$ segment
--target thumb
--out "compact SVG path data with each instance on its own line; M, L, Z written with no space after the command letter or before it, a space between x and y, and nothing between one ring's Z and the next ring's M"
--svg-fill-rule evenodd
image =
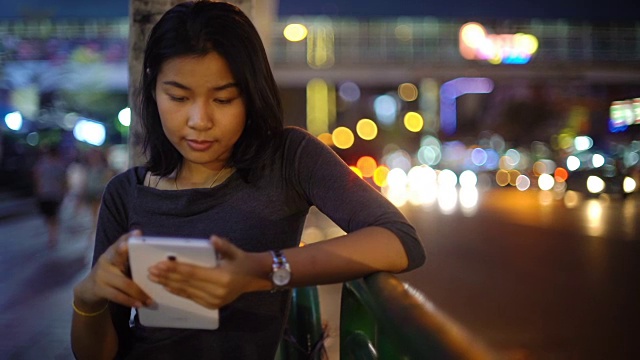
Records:
M212 236L210 239L213 245L218 257L223 259L232 260L236 258L242 251L242 250L237 247L230 242L226 239L216 236Z
M120 237L117 242L113 245L109 255L109 261L114 265L122 269L126 268L128 261L128 241L130 237L141 236L142 234L140 230L134 230Z

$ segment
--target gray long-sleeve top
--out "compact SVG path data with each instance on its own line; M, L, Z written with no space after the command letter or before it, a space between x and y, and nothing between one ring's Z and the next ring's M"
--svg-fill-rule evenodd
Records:
M371 186L360 178L328 147L302 129L288 126L285 130L283 148L278 153L273 166L256 182L246 183L236 172L221 184L211 189L159 190L144 185L146 167L136 167L114 177L105 190L98 223L94 261L123 234L134 229L141 229L145 235L206 238L213 234L224 237L245 251L258 252L298 246L306 217L311 206L315 206L347 233L369 226L378 226L388 229L400 239L409 260L407 271L414 269L425 262L424 250L415 230L396 207ZM285 323L290 292L258 292L245 294L232 303L220 309L220 328L214 331L152 328L145 327L136 320L129 325L130 309L115 305L111 306L112 317L119 335L120 344L119 357L133 359L265 359L274 357Z

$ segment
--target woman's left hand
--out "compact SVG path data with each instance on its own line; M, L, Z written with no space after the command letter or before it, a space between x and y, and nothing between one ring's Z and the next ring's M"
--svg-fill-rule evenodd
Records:
M268 266L270 259L258 253L247 253L226 240L218 237L212 236L210 240L219 256L218 267L205 267L177 261L162 261L149 268L149 279L161 285L168 291L176 295L190 299L207 308L216 309L228 304L245 292L270 289L271 283L268 276L270 270Z

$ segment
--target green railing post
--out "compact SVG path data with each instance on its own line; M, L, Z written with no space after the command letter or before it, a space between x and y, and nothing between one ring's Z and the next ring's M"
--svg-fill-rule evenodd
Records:
M499 358L496 354L471 335L461 326L441 312L418 291L389 273L376 273L363 278L344 283L341 304L340 339L340 355L342 359L420 360L427 359L445 359L486 360Z
M284 335L279 347L276 359L281 360L322 360L325 352L324 342L325 338L325 332L322 323L320 311L319 299L317 286L297 288L292 290L292 302L290 307L288 320Z
M441 312L421 293L390 273L376 273L363 278L344 283L342 290L340 324L340 360L418 360L429 359L492 360L502 358L470 334L461 326ZM321 319L318 292L317 287L294 288L286 330L277 353L276 360L326 360L324 344L326 334Z

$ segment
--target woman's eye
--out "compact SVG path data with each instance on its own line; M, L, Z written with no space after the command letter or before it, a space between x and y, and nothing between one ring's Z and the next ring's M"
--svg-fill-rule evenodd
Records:
M219 99L214 99L214 103L215 102L219 104L228 104L232 102L234 100L232 99L221 99L217 98Z
M180 102L182 102L186 100L186 99L187 98L183 97L169 95L167 96L169 97L171 101Z

